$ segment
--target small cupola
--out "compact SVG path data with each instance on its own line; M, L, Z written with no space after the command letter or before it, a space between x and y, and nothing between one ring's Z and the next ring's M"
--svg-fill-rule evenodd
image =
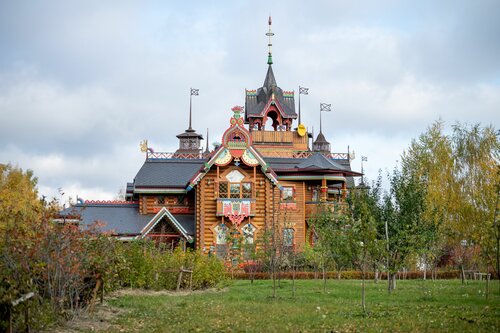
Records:
M199 96L199 89L195 89L191 88L190 91L190 96L189 119L189 127L185 131L185 132L180 134L176 136L179 140L179 149L174 154L196 154L201 153L201 140L203 140L203 136L197 133L192 127L192 96Z

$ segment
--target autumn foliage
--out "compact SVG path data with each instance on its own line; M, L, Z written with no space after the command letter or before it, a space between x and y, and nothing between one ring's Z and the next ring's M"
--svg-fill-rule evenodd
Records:
M182 267L194 270L191 284L194 289L214 286L225 280L225 268L217 259L204 256L196 252L177 251L173 253L158 247L147 241L122 243L101 232L102 224L97 221L90 227L84 230L76 224L58 222L55 218L59 207L56 201L48 202L39 199L36 187L36 180L31 171L26 171L7 165L0 165L0 319L0 332L7 328L6 318L12 301L32 291L37 295L31 302L31 320L35 328L42 328L51 321L72 316L78 310L87 308L95 300L97 287L104 285L105 291L123 287L132 287L162 289L174 289L177 283L177 271ZM22 305L14 311L22 312ZM14 321L14 328L20 324ZM20 316L13 316L17 321ZM183 280L183 285L189 283Z

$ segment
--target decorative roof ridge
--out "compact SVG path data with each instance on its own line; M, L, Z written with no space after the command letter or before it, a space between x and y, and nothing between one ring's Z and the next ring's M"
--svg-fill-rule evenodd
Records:
M146 157L146 161L163 160L205 160L211 157L214 151L207 153L206 152L200 153L193 153L171 152L149 152L148 150Z
M139 204L139 201L134 201L116 200L84 200L81 204L81 200L79 205L135 205Z

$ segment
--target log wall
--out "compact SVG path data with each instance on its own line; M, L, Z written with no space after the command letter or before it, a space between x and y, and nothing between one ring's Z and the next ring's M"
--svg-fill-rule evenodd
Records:
M141 214L156 214L162 207L166 207L173 214L184 214L193 215L195 211L195 194L193 190L192 192L182 195L172 194L164 195L160 195L141 194L139 197L139 210ZM161 196L165 199L163 204L159 204L157 200ZM179 198L183 196L184 198L183 202L179 202Z

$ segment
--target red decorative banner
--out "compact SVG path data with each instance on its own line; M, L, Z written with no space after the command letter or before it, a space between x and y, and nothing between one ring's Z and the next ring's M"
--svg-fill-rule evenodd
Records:
M237 201L223 201L222 203L223 207L222 211L224 216L229 218L231 222L237 226L244 220L244 218L250 216L251 206L251 202L247 200L239 200Z

